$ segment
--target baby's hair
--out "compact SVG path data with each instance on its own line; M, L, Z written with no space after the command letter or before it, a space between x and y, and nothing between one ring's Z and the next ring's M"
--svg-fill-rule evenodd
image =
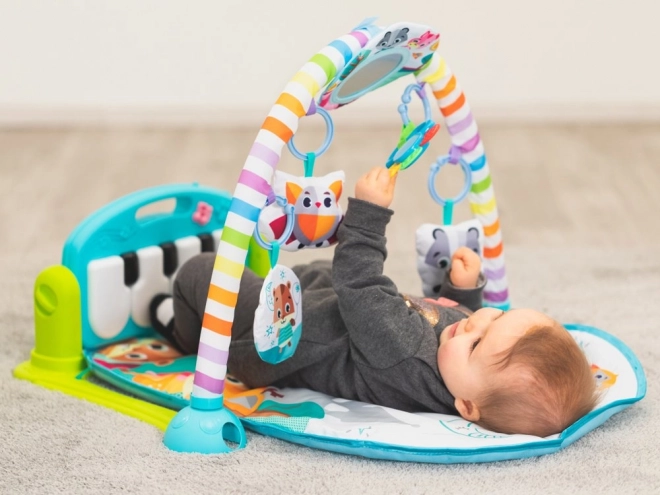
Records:
M554 321L553 325L533 327L509 349L502 354L502 359L493 365L500 370L507 369L505 385L497 384L478 402L480 413L479 425L490 430L502 433L525 434L543 437L559 433L592 410L599 400L595 381L586 357L570 334L558 323Z

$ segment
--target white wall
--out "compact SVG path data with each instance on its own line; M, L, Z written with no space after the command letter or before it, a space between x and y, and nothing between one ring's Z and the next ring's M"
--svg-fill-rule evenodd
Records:
M425 0L390 2L371 0L337 0L330 2L295 0L189 0L0 0L0 122L136 121L260 121L292 75L321 47L349 30L367 16L379 15L379 25L405 20L428 24L441 30L441 51L459 78L476 113L486 117L571 119L660 118L660 37L658 33L660 2L653 0ZM352 118L375 119L395 111L401 87L411 81L406 80L395 87L382 89L363 98L350 113Z

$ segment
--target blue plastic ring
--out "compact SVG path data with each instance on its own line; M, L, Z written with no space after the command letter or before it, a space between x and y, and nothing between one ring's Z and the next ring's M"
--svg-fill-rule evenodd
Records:
M334 137L334 125L332 119L327 111L321 107L317 107L316 112L317 113L322 116L326 124L327 131L325 139L320 148L313 153L318 157L327 151ZM293 135L287 144L287 146L291 153L297 158L301 160L305 160L307 156L307 153L302 153L295 147Z
M462 158L459 159L459 164L464 173L465 177L464 187L456 197L449 200L443 198L435 191L435 179L441 168L448 163L450 163L451 158L450 155L445 155L438 158L431 166L431 167L428 179L428 186L429 192L433 199L440 205L445 206L450 200L453 204L457 204L467 196L472 184L471 170L469 164Z
M398 112L400 113L404 126L408 124L410 121L408 114L408 109L407 105L411 102L411 98L410 93L414 90L422 102L424 110L424 121L430 121L432 117L431 107L426 94L422 85L418 84L411 84L405 89L401 99L403 103L398 108Z
M285 230L283 234L280 238L273 241L279 246L280 246L286 242L292 234L294 225L294 209L293 205L286 203L286 199L277 196L277 203L283 206L287 218ZM254 232L253 236L259 246L269 251L272 250L271 244L265 242L260 235L257 227Z

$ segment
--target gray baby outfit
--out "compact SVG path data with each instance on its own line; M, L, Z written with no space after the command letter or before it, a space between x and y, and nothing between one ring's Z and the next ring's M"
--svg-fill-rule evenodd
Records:
M476 289L457 289L446 277L437 302L400 294L392 280L382 273L387 253L385 231L393 211L349 197L349 206L337 233L338 241L332 262L318 261L293 267L302 287L302 334L295 354L287 360L275 365L264 362L257 353L253 337L253 323L263 279L246 269L242 278L234 319L227 371L250 387L273 386L312 389L332 396L378 404L406 411L456 414L453 399L438 371L437 354L441 330L480 307L485 279L481 276ZM174 338L181 348L190 353L196 353L215 253L204 253L190 260L179 271L174 286Z

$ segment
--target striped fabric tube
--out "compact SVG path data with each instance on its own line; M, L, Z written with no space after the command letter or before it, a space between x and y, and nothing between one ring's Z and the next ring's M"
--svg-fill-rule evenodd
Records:
M452 145L458 148L466 162L471 166L472 185L468 198L472 211L483 226L485 235L484 246L484 273L487 278L487 283L484 292L484 299L487 304L504 308L509 308L509 297L505 266L501 231L494 191L483 144L469 105L462 90L450 68L439 54L435 53L429 65L416 74L417 80L426 83L430 86L437 101L451 138Z
M200 399L221 399L223 395L231 333L240 282L245 266L248 246L261 210L265 203L275 169L280 159L283 147L296 132L300 118L306 115L315 96L370 40L367 29L359 29L333 41L310 59L291 79L266 118L248 155L234 192L217 252L203 320L192 395Z

